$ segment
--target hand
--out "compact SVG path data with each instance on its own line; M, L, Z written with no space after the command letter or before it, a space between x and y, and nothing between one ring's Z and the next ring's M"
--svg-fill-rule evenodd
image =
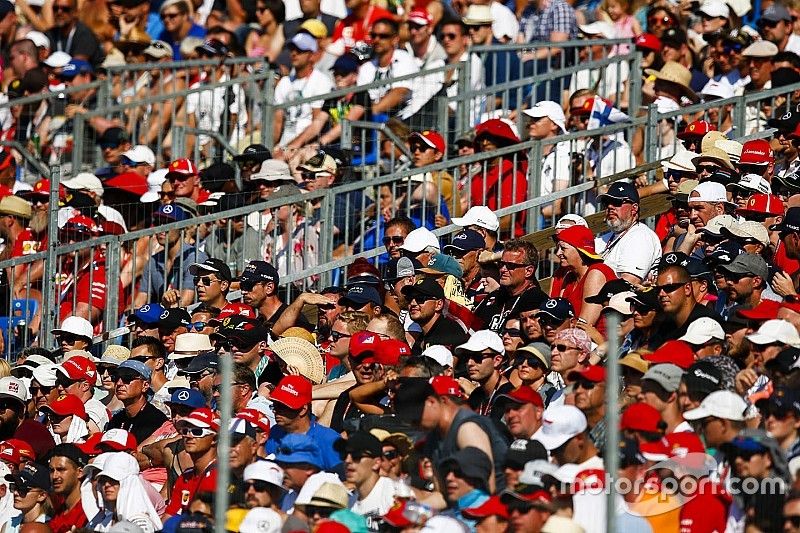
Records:
M783 297L790 295L796 295L797 293L792 280L785 272L781 271L774 274L771 286L775 293Z
M300 370L296 367L292 365L287 365L286 368L286 374L289 375L296 376L301 375Z
M758 378L757 372L753 368L749 367L740 371L735 378L735 386L737 393L742 395L754 385Z
M639 175L635 178L635 185L637 188L641 188L646 186L649 184L648 181L647 176L643 174Z
M593 342L599 345L604 343L605 339L603 335L592 325L586 322L576 320L574 326L576 328L584 330L588 335Z
M500 286L498 281L491 277L483 277L482 280L487 294L499 290Z
M162 306L170 308L178 307L179 302L180 298L179 292L175 289L168 289L164 294L162 298Z
M435 226L436 228L440 228L445 226L449 223L448 222L447 218L440 214L436 214L434 220Z
M474 390L478 387L478 384L464 377L462 377L457 380L460 386L464 391L466 396L469 397Z
M80 105L74 104L68 104L65 109L65 114L67 118L71 119L77 114L82 114L87 112L86 108Z
M394 390L399 378L399 374L394 370L387 370L385 374L384 381L386 390Z
M326 294L323 294L307 292L306 293L302 293L300 297L305 305L327 305L333 303L333 304L337 303L338 299L334 296Z

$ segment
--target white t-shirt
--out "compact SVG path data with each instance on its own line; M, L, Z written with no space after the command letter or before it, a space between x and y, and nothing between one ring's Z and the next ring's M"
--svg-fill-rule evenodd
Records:
M492 18L493 18L492 28L493 36L498 40L502 40L507 37L512 42L519 33L520 29L519 21L514 13L509 8L497 1L492 1L490 5Z
M392 507L395 501L395 497L398 492L398 482L387 477L381 476L371 492L362 500L357 500L350 509L358 514L367 516L369 522L369 516L380 517L387 513Z
M655 232L641 222L637 222L619 236L611 232L604 233L596 239L596 248L603 257L605 263L619 275L626 273L635 275L644 281L660 257L662 251L660 242Z
M237 146L239 138L243 136L248 122L248 117L244 91L239 84L233 84L200 91L189 94L186 99L186 105L187 113L195 115L198 129L213 131L221 131L222 119L225 112L226 97L228 106L228 113L237 115L237 123L230 135L230 144ZM206 135L199 135L199 142L202 147L212 139ZM219 82L229 81L230 77L226 73L220 77Z
M390 79L417 73L419 70L414 59L407 51L398 49L393 52L391 63L388 67L378 67L376 61L371 61L362 65L359 71L357 85L365 85L381 79ZM411 94L398 114L398 118L406 118L412 114L410 110L417 106L420 95L415 99L412 80L404 80L368 90L371 101L377 103L393 88L408 88Z
M315 69L307 78L296 78L293 73L288 76L284 76L278 83L275 89L274 100L276 104L283 104L296 100L325 94L333 90L330 78ZM283 132L279 144L284 146L290 142L308 127L312 121L312 109L321 109L324 101L322 99L317 101L284 108L284 115Z
M96 424L102 431L109 421L109 414L105 405L97 399L92 398L86 401L84 405L85 410L90 420Z
M561 142L556 144L555 149L548 154L543 159L541 169L541 180L540 195L545 196L568 186L570 180L571 156L568 142ZM554 186L556 181L561 181L565 182L563 187L558 188Z
M794 53L800 56L800 36L790 33L789 37L784 51Z
M469 84L472 91L479 91L484 88L484 66L482 60L477 53L464 52L459 62L469 62ZM485 97L478 97L473 99L470 107L469 126L473 126L478 123L485 107ZM458 82L458 75L459 71L455 70L446 88L446 93L448 97L454 97L459 94L460 86ZM452 100L448 105L454 113L460 104Z

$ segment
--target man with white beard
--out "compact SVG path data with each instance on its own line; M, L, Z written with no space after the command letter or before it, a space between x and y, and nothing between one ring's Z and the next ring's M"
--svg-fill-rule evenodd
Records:
M596 248L602 255L605 263L613 269L619 277L635 284L640 284L647 276L661 255L661 245L655 232L639 221L639 195L634 184L619 181L610 185L607 192L598 196L598 201L606 213L605 222L611 230L597 237Z

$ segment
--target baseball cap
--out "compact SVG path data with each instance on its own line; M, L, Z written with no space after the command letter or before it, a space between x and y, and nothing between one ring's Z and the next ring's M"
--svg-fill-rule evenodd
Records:
M287 406L292 409L297 410L311 403L312 395L312 385L310 381L303 376L295 375L289 375L282 378L270 396L271 401L280 403Z
M774 161L774 154L768 141L763 139L754 139L744 143L739 163L741 164L758 165L768 165L769 163Z
M532 438L542 443L547 450L551 451L558 448L570 439L585 431L587 427L587 421L585 415L576 407L572 405L555 405L548 408L543 415L541 428L535 432Z
M666 342L653 352L648 354L643 355L643 358L653 364L668 363L672 363L685 370L695 362L695 356L691 347L687 342L680 340L671 340Z
M660 309L658 295L658 291L657 291L651 287L644 287L644 288L634 291L633 296L627 296L626 300L637 305L638 306L643 307L649 310L656 310Z
M133 371L143 377L143 379L148 381L151 379L152 373L151 369L143 363L139 361L128 359L120 364L118 367L119 370L125 369L129 369Z
M83 402L76 396L72 394L66 394L58 397L39 409L42 411L48 411L60 416L74 415L86 421L88 418Z
M296 434L292 433L284 436L280 441L276 451L274 460L278 465L304 463L312 465L322 470L324 466L324 462L320 448L316 441L311 437L306 434Z
M72 58L62 69L59 75L60 78L71 79L80 74L85 74L87 73L92 74L94 71L90 63L84 60Z
M409 137L409 141L416 139L420 140L424 144L433 149L441 153L446 152L446 144L444 138L437 132L433 130L426 130L418 132L412 132Z
M606 371L605 367L597 365L589 365L585 368L580 370L572 370L567 375L567 379L571 381L583 380L595 383L605 382L606 378Z
M244 149L240 154L234 156L233 160L238 162L241 161L253 161L262 162L271 157L271 153L267 147L261 144L251 144Z
M544 405L542 397L538 392L527 386L521 386L507 393L498 395L498 399L500 397L506 398L513 402L522 405L527 404L531 404L544 409Z
M679 139L687 139L695 137L702 137L710 131L717 130L716 126L705 120L696 120L687 125L685 129L678 134Z
M459 398L464 398L465 396L458 381L449 376L440 375L430 378L429 383L435 396L451 396Z
M270 421L266 414L254 408L248 408L242 410L235 414L235 417L250 422L255 428L268 434L271 428Z
M748 46L741 51L741 55L747 57L753 57L770 58L775 56L779 51L778 46L768 40L758 40Z
M683 379L687 389L690 393L700 393L706 395L721 389L723 384L723 376L721 370L711 362L701 360L696 362L688 368L682 379Z
M477 232L470 229L464 229L453 237L451 243L444 246L444 252L447 253L452 250L463 252L468 252L485 248L485 239Z
M375 458L381 457L382 453L382 443L377 437L368 432L359 430L352 433L346 439L340 438L334 442L334 448L344 460L347 454L360 454Z
M643 402L639 402L630 405L623 411L620 420L620 430L629 430L656 433L660 431L664 425L660 414L655 408L648 404Z
M563 109L559 103L552 101L544 100L536 103L530 108L523 111L524 114L535 119L546 117L558 126L562 133L566 133L566 120Z
M769 243L769 233L762 223L755 221L745 220L728 228L723 228L722 233L737 241L744 243L759 243L766 247Z
M259 342L268 341L269 333L263 322L256 319L249 318L239 315L233 315L223 319L218 327L216 332L210 335L212 340L221 340L231 342L242 348L251 348Z
M358 71L360 67L358 60L351 54L345 53L337 58L330 70L341 73L354 73Z
M598 294L584 298L587 303L601 304L602 305L616 294L628 291L632 291L635 287L629 282L621 278L619 279L614 279L606 282L601 289Z
M188 366L183 372L188 375L200 374L205 371L208 370L216 371L218 367L219 357L215 352L207 352L196 355L191 361Z
M413 285L408 285L402 288L402 293L409 299L417 295L428 296L437 299L444 299L444 290L438 282L432 278L428 277L423 277L425 278L417 279Z
M229 49L227 45L219 40L215 39L209 39L199 46L195 47L195 51L201 56L208 57L218 57L227 56L229 52Z
M147 164L154 167L156 162L155 155L151 149L144 145L136 145L129 150L123 153L121 156L127 158L132 164ZM172 53L170 48L170 50L170 56Z
M645 458L652 461L664 461L671 458L678 457L685 457L689 454L705 454L705 448L701 440L695 433L687 431L688 432L678 432L667 434L658 441L642 443L640 447L642 453Z
M173 57L173 51L170 45L164 41L160 40L151 41L151 42L142 52L143 55L156 59L160 59L168 57Z
M137 441L134 435L128 431L118 428L113 428L104 432L97 445L98 450L103 451L136 451L137 447Z
M432 359L442 366L445 367L453 367L453 363L454 361L452 352L447 347L440 345L430 345L421 353L421 357L426 357Z
M294 37L290 41L287 46L303 52L317 52L318 48L318 44L316 38L308 33L304 33L296 33Z
M359 309L369 303L376 305L381 305L383 304L377 289L371 286L363 284L357 284L350 287L345 295L339 301L339 305L343 307L351 307Z
M409 13L407 21L422 26L426 26L431 24L432 20L430 15L427 11L420 9L414 9Z
M766 262L760 255L745 253L736 256L732 262L728 264L719 266L718 269L737 274L747 274L760 277L766 281L769 275L769 268Z
M229 266L223 261L215 258L209 258L200 263L194 263L189 266L189 272L194 276L200 276L204 272L211 272L216 274L221 280L230 281L233 279Z
M658 384L667 392L675 392L679 389L680 381L685 371L682 368L672 363L659 363L651 366L643 376L642 381L651 380Z
M534 342L524 346L518 347L515 353L515 357L522 356L526 354L532 355L538 359L546 370L550 370L551 360L551 355L552 351L548 345L542 342Z
M392 258L387 265L383 277L386 282L393 283L403 278L409 277L414 275L417 269L421 268L422 266L420 262L413 258L412 258L402 256L398 258Z
M0 397L16 399L24 404L26 402L28 395L28 391L24 382L20 379L11 376L8 376L0 378Z
M574 310L572 304L565 298L558 297L556 298L549 298L540 305L538 310L540 314L545 314L557 320L562 322L575 316Z
M699 407L684 412L683 415L685 420L698 420L711 416L736 421L743 421L745 418L745 413L748 408L747 404L743 398L734 392L727 390L719 390L711 393L702 401Z
M51 483L49 467L33 462L29 462L16 474L7 474L4 479L14 484L21 489L27 489L38 488L48 493L51 489Z
M153 214L153 218L156 219L162 218L172 222L183 221L191 218L191 215L181 207L173 204L165 204L159 206L157 210Z
M407 235L400 249L413 253L419 253L430 247L435 248L437 251L441 249L437 238L429 229L422 227L413 230Z
M760 301L755 307L749 309L743 308L737 310L736 314L748 320L761 321L765 321L777 318L777 313L781 307L781 303L774 300L765 300Z
M436 253L431 255L426 266L419 269L419 271L425 274L437 276L440 275L451 275L461 279L463 272L459 264L454 257L440 253Z
M769 407L770 405L786 411L790 411L794 412L795 416L800 416L800 397L796 392L789 388L785 387L776 387L772 394L767 398L761 398L755 402L756 407L761 410Z
M778 319L771 319L763 323L759 328L757 332L745 336L752 344L763 345L777 343L788 345L794 347L800 347L800 336L794 326L786 320Z
M186 158L183 158L172 161L168 167L168 171L165 178L169 180L172 175L195 176L199 174L199 170L192 160Z
M157 303L148 303L135 310L129 319L138 320L145 324L152 325L157 325L160 319L161 314L165 311L164 307Z
M686 334L677 339L693 345L702 345L712 340L724 341L725 337L725 333L720 324L715 320L709 317L700 317L689 324Z
M703 263L716 268L717 267L731 263L735 257L746 252L744 250L736 241L724 241L715 247L715 249L703 259Z
M215 432L219 432L219 421L214 413L211 409L204 407L193 410L188 416L182 418L175 423L175 425L190 425L198 428L209 429Z
M634 43L637 48L641 49L650 50L656 52L661 52L662 44L659 38L653 34L649 33L643 33L635 37Z
M245 467L242 477L242 481L253 480L260 480L271 484L284 492L287 490L283 487L284 472L282 468L274 462L267 460L258 460Z
M197 409L204 407L206 404L204 396L199 390L181 387L174 390L166 404L170 404L181 405Z
M723 18L727 19L730 13L730 9L726 3L720 0L706 0L700 5L699 12L706 15L711 18Z
M457 469L466 478L485 480L489 479L493 469L492 462L486 453L476 447L471 446L467 446L456 451L449 456L441 460L439 464L438 469L442 477L446 477L446 473Z
M65 361L56 369L73 381L87 381L93 386L97 379L97 370L96 365L93 360L83 356L74 356Z
M241 435L250 437L255 440L257 436L256 426L245 419L235 417L230 420L229 427L229 432L233 435Z
M235 302L227 302L220 310L219 314L215 317L209 320L209 324L214 324L221 323L226 318L232 316L241 316L245 318L253 319L257 318L256 313L252 306L243 303Z
M335 175L337 173L338 167L336 160L325 152L320 151L297 167L298 169L316 173L320 172L324 172Z
M603 202L609 199L618 200L627 200L635 203L639 203L640 199L639 193L634 184L621 181L617 181L610 185L606 193L598 195L598 201Z
M464 352L481 352L487 349L501 355L505 355L505 350L502 339L498 334L490 330L479 330L472 334L466 343L460 345L455 348L455 354L458 355Z
M263 161L258 171L250 175L250 181L256 181L261 180L279 183L285 182L287 184L295 184L295 182L288 165L285 161L268 158ZM293 191L289 196L294 195ZM275 193L270 196L273 198Z
M491 231L497 231L499 228L499 219L489 207L485 206L473 206L465 213L463 217L454 217L450 220L454 225L462 227L474 226L478 226Z
M544 447L539 441L526 439L515 439L509 446L506 452L504 466L517 470L523 470L526 463L530 461L547 459L548 454Z
M59 328L53 329L52 333L57 336L66 333L85 338L91 341L93 338L93 327L89 321L84 318L77 316L70 316L63 320Z
M278 285L279 281L279 275L274 266L265 261L250 261L243 271L240 277L240 283L251 284L262 282L272 282Z
M159 328L166 330L173 330L181 327L185 327L189 325L191 320L191 316L185 309L178 307L164 309L159 318Z
M102 183L99 178L93 174L85 172L77 174L74 178L60 182L69 189L90 191L102 196L104 191Z
M787 22L792 20L791 14L789 12L782 4L776 3L772 3L763 11L760 18L764 20L772 22L787 21Z

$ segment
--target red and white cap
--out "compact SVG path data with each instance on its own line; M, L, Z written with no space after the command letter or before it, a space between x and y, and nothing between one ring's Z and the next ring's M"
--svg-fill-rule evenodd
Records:
M75 415L84 420L89 420L83 402L76 395L70 394L66 394L60 396L40 409L42 411L48 411L61 416Z
M433 130L425 130L418 132L413 132L410 136L410 138L415 138L421 140L423 143L441 153L446 152L446 144L444 139L441 134Z
M191 412L188 416L177 421L176 424L185 424L200 428L206 428L215 432L219 432L219 421L214 414L209 408L200 408Z
M747 213L751 213L768 214L778 216L783 215L784 211L784 204L780 197L772 194L757 193L750 196L744 207L737 209L737 212L742 213L747 219Z
M236 413L235 417L249 422L257 428L268 434L270 430L270 421L266 414L263 413L257 409L253 408L247 408Z
M763 139L756 139L748 141L743 145L742 152L739 162L740 164L761 165L767 165L770 163L774 162L774 154L770 146L769 142Z
M0 446L4 445L12 447L16 450L22 460L23 459L33 461L37 459L36 453L29 443L23 440L15 438L11 438L0 443Z
M243 316L247 318L256 319L256 313L252 306L243 303L231 302L223 306L217 316L209 321L209 323L221 323L224 318L231 316Z
M14 465L19 466L22 461L22 457L18 449L7 441L0 441L0 460L11 463Z
M166 176L167 180L171 174L177 174L185 176L194 176L199 174L199 171L194 162L187 158L181 158L183 159L178 159L170 163Z
M464 398L465 396L458 382L453 378L449 376L435 376L431 378L429 382L434 391L437 396L451 396L459 398Z
M408 22L424 26L430 25L432 22L432 18L430 14L425 10L418 9L414 9L409 13L408 18Z
M295 375L290 375L282 378L272 393L270 398L273 402L277 402L287 406L292 409L298 410L304 406L310 404L312 399L312 385L310 381L303 376Z
M67 376L70 380L77 381L87 381L94 385L97 378L97 371L95 363L89 358L82 356L74 356L67 360L58 366L57 371Z
M104 448L108 448L113 451L135 451L137 447L137 441L134 435L127 431L119 428L113 428L103 433L97 447L106 451Z

